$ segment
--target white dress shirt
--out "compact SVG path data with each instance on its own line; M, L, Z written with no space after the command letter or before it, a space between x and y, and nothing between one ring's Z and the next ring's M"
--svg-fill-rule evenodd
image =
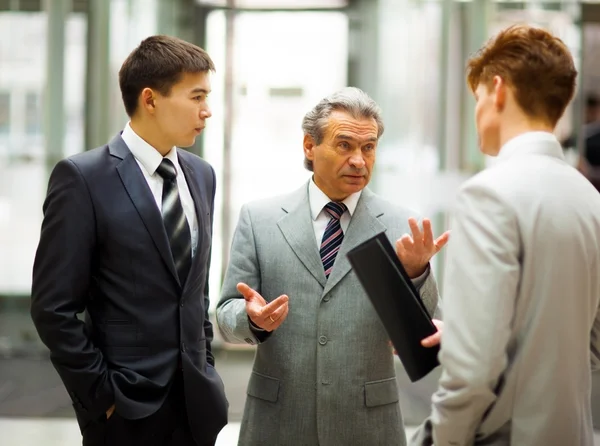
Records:
M319 188L312 179L310 180L308 194L312 220L317 244L318 248L320 248L323 236L327 225L331 218L325 207L332 200L323 192ZM362 191L359 191L349 196L342 201L347 207L347 211L343 213L340 219L340 223L343 233L345 234L350 222L352 216L355 210Z
M556 137L553 133L542 131L530 131L532 132L527 132L512 138L502 146L498 154L498 159L503 160L510 157L514 153L520 150L524 146L540 143L556 144L558 141Z
M162 209L162 201L163 179L156 171L163 159L163 156L154 148L133 131L128 122L122 133L122 138L134 156L145 178L154 198L159 211ZM192 258L196 253L198 237L198 226L194 203L186 181L186 179L178 160L176 147L174 147L165 157L172 161L177 171L177 180L178 190L183 209L190 228L192 248Z
M332 201L315 183L313 179L310 180L308 190L309 202L314 231L318 249L320 249L322 239L328 223L331 218L330 214L324 209L326 204ZM342 201L346 205L347 209L342 215L340 219L340 223L343 233L345 234L350 223L351 218L354 213L362 191L352 194ZM418 288L422 285L429 275L430 270L429 265L423 274L417 277L412 279L413 284Z

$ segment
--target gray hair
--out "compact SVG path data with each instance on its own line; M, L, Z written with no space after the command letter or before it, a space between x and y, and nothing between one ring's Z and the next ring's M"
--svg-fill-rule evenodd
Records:
M336 110L347 112L357 119L366 118L374 118L378 127L378 140L384 132L384 126L381 114L381 110L377 103L363 91L355 87L346 87L321 100L314 108L305 115L302 122L302 129L305 135L310 135L313 139L316 145L321 144L324 138L325 130L328 124L329 118L332 112ZM313 165L312 161L305 158L304 165L308 170L313 171Z

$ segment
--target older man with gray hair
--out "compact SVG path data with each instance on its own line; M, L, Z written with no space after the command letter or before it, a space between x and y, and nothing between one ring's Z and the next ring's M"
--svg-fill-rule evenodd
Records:
M447 232L434 241L430 221L424 220L421 228L411 211L385 201L366 188L372 172L378 143L384 129L379 107L367 94L356 88L346 88L320 101L303 119L305 165L314 175L294 193L244 205L234 236L230 260L217 310L218 325L225 340L235 343L258 344L241 427L239 446L270 445L274 446L313 445L326 446L405 445L393 357L384 328L350 267L345 253L383 230L395 242L399 255L430 313L435 313L438 303L437 287L429 266L429 260L448 240ZM439 343L439 333L423 341L427 346Z

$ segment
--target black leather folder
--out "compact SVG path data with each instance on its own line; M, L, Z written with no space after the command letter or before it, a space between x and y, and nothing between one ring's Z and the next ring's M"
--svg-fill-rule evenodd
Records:
M351 250L347 255L354 270L368 297L372 303L388 334L411 381L416 381L425 376L439 364L437 357L440 346L426 347L421 346L421 340L436 332L437 330L415 287L406 272L389 240L384 233L380 233Z

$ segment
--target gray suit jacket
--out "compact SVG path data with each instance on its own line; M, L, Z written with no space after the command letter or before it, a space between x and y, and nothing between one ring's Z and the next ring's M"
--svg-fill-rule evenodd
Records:
M444 307L445 326L440 357L443 368L438 390L433 397L433 413L411 441L412 445L430 445L433 439L435 445L592 446L593 436L590 403L591 381L590 363L598 365L600 342L600 321L598 314L600 295L600 195L584 177L565 162L559 143L546 135L531 133L514 140L500 152L498 164L467 181L458 194L452 237L447 255Z
M326 281L314 234L308 200L308 188L305 184L300 190L288 195L246 205L242 209L232 246L231 257L217 311L217 321L222 334L228 342L258 344L253 370L247 389L248 396L242 422L239 444L245 446L262 445L381 446L404 445L406 441L399 408L393 356L383 327L351 268L346 256L348 250L383 230L394 241L409 231L407 219L412 215L409 210L392 205L365 189L357 205L330 277ZM283 293L289 296L289 313L286 321L268 337L262 338L250 329L243 299L236 290L237 282L245 282L270 301ZM433 276L429 274L420 291L428 310L433 313L437 306L438 294Z

